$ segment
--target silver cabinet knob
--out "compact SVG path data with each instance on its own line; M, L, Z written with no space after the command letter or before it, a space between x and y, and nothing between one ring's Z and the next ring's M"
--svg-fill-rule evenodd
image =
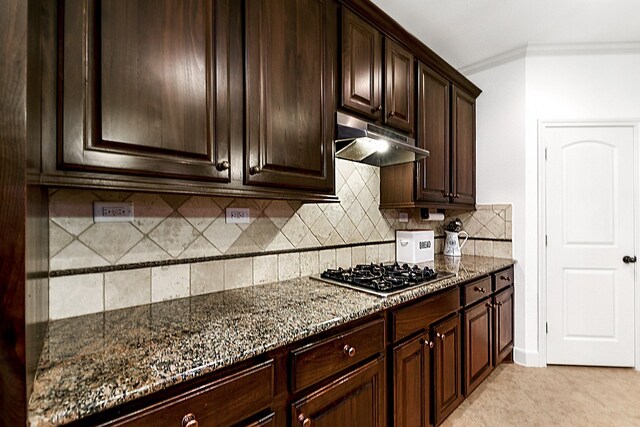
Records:
M354 357L356 353L356 349L353 347L347 344L343 347L343 352L350 357Z
M249 171L251 175L255 175L261 172L261 168L258 166L252 166Z
M222 171L227 170L230 168L230 164L228 160L223 160L218 163L217 162L216 168L218 171Z

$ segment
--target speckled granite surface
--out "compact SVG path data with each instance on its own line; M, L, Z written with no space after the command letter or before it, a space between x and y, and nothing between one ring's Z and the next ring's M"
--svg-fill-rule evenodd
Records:
M440 270L458 270L458 276L414 289L386 299L305 278L200 296L51 322L38 369L29 406L29 420L32 426L57 425L67 423L243 360L401 303L457 284L461 282L513 264L511 259L463 257L458 265L449 265L441 255L436 258L436 268Z

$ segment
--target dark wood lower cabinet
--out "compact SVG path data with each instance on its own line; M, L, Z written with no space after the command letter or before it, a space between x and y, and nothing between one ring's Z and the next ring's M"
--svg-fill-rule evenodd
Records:
M513 325L514 293L514 289L512 286L498 293L494 297L494 303L495 329L494 333L495 341L494 346L495 362L495 366L506 360L511 360L514 341L513 335L514 331Z
M291 411L291 424L295 426L306 427L316 426L337 427L343 426L376 427L385 425L385 393L384 358L379 358L364 365L339 378L327 385L311 393L292 404Z
M394 364L393 376L394 384L393 398L394 422L394 427L428 427L430 419L431 381L430 375L431 363L431 348L434 344L430 341L429 336L425 334L395 347L393 352Z
M465 364L464 375L464 386L465 396L468 396L491 373L494 367L493 354L493 311L491 299L487 299L465 310L463 315L464 319L464 360Z
M461 371L462 367L461 332L460 315L455 315L454 317L436 324L433 328L434 344L434 369L433 373L434 389L434 400L433 417L435 425L439 425L451 412L456 409L463 400Z

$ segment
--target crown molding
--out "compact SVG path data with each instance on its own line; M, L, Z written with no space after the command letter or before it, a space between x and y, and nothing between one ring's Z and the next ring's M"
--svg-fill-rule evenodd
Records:
M553 44L531 43L476 62L460 68L460 72L466 75L474 74L501 65L523 58L531 56L555 56L588 55L640 54L640 42L618 42L614 43L575 43Z

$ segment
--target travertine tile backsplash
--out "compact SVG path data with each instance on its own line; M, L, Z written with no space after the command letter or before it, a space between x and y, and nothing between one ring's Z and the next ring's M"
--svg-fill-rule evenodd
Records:
M422 222L417 211L408 211L411 220L407 223L398 222L398 210L379 210L379 168L337 159L336 186L341 203L319 204L267 200L75 190L52 190L50 198L50 269L55 277L68 270L141 265L134 269L100 273L64 275L50 279L50 318L60 318L137 305L313 274L336 265L347 266L360 262L380 262L393 260L395 256L395 229L435 229L437 237L443 235L441 222ZM469 241L463 248L464 253L490 256L511 257L511 207L507 205L487 205L474 212L451 211L447 217L460 217L471 236L490 240ZM129 223L93 223L92 203L99 201L125 200L134 202L135 221ZM251 212L251 224L225 224L224 209L228 207L248 207ZM188 259L243 254L252 254L241 258L188 263ZM143 263L184 260L185 264L147 267ZM436 251L441 251L441 240L437 240Z

